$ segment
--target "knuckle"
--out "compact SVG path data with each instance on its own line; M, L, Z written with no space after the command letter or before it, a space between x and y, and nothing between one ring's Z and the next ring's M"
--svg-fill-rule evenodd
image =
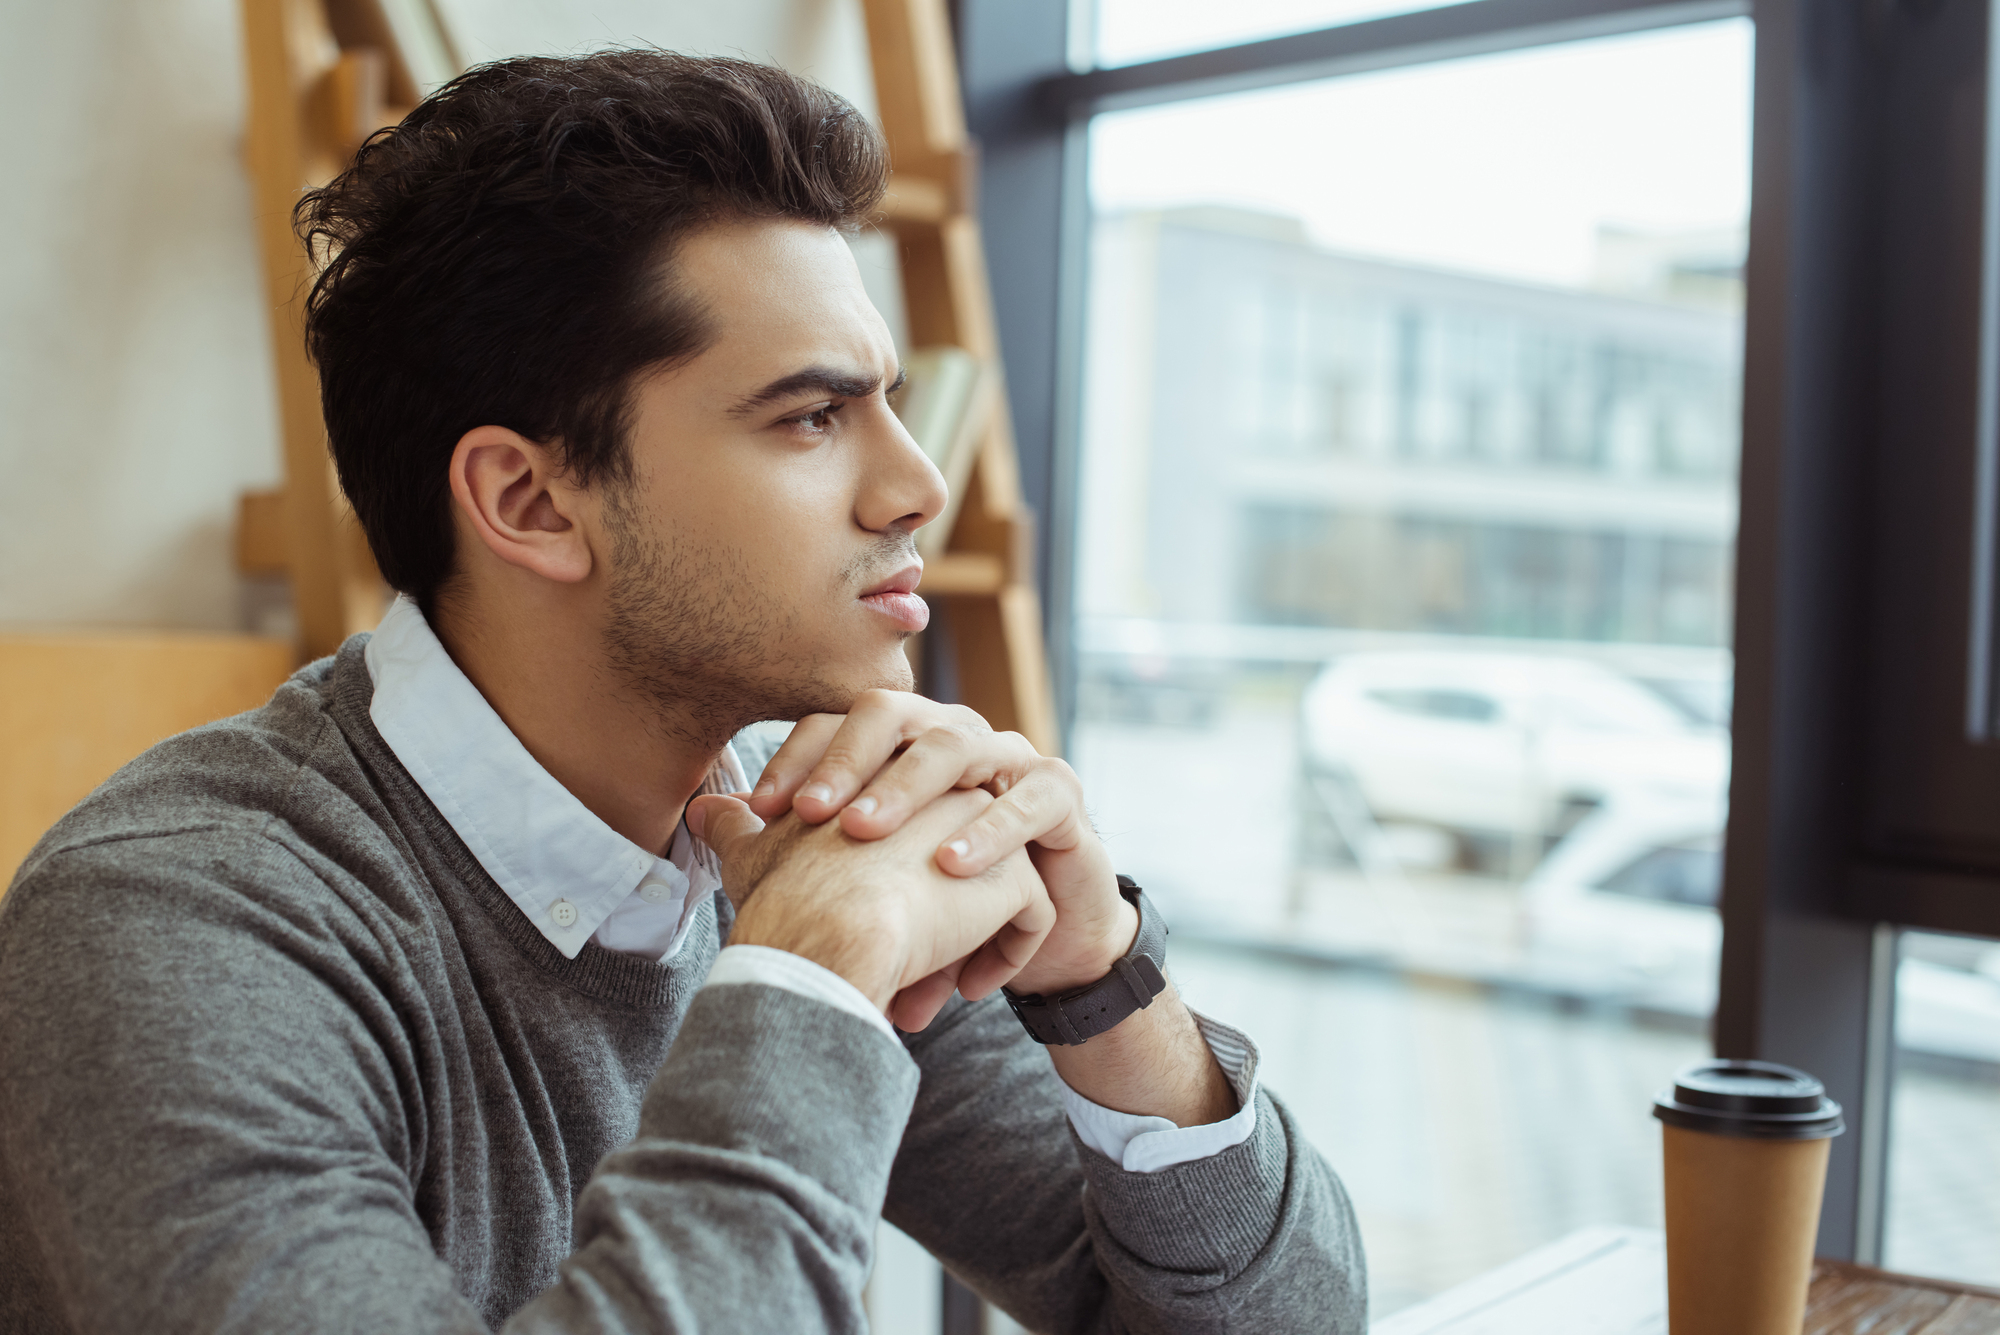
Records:
M836 745L828 748L813 769L811 777L825 780L860 772L863 761L856 747L849 745Z
M1080 791L1081 787L1080 779L1070 764L1064 759L1057 757L1044 757L1038 767L1049 779L1063 787Z
M968 706L955 704L947 707L946 713L954 722L965 727L972 732L986 734L994 731L986 719Z
M894 692L884 688L877 687L864 690L856 698L849 711L850 715L867 713L873 714L896 709L904 693Z
M933 725L923 734L922 739L928 747L962 754L971 750L980 734L974 729L963 722L954 720Z
M975 824L980 831L987 832L1000 839L1010 839L1018 829L1028 822L1028 815L1021 809L1018 793L998 795L981 812Z

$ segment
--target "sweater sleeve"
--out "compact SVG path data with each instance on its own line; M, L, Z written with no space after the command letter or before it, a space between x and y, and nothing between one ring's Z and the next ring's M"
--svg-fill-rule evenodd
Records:
M1131 1172L1083 1144L1066 1122L1059 1077L996 997L977 1003L954 1002L928 1030L907 1040L923 1072L915 1108L891 1179L884 1216L932 1251L959 1277L1030 1329L1049 1333L1335 1332L1358 1335L1366 1329L1365 1267L1357 1225L1343 1187L1277 1098L1258 1089L1255 1129L1247 1140L1211 1156L1145 1173Z
M420 1125L399 1097L408 1047L393 1040L393 1019L312 921L325 901L300 863L223 831L190 831L174 836L115 840L53 855L13 885L0 916L0 1011L9 1017L0 1045L0 1192L23 1222L22 1282L0 1301L0 1327L117 1332L256 1332L289 1329L478 1331L483 1325L437 1256L414 1208ZM289 913L226 892L205 860L284 886ZM8 1312L10 1302L31 1302L38 1310Z
M130 840L54 857L10 892L0 928L0 1212L13 1218L0 1233L0 1328L122 1332L359 1330L387 1335L486 1330L477 1301L500 1274L454 1273L418 1207L453 1189L423 1144L427 1111L411 1102L423 1045L409 1041L410 1018L371 987L356 952L398 950L395 940L330 940L325 918L340 911L301 864L250 839L198 834L199 855L163 840ZM737 985L698 995L641 1106L638 1138L605 1158L576 1198L573 1249L554 1266L557 1280L514 1311L504 1328L522 1332L859 1331L876 1219L919 1073L900 1043L851 1016L781 989ZM228 874L292 880L287 892L252 900L217 888ZM492 1215L500 1201L456 1201L443 1216Z
M562 1279L508 1322L507 1332L866 1331L861 1295L872 1261L873 1237L895 1149L916 1090L918 1072L893 1039L834 1007L780 988L747 984L705 988L697 995L678 1039L647 1094L637 1140L605 1159L578 1201L576 1249L562 1267Z

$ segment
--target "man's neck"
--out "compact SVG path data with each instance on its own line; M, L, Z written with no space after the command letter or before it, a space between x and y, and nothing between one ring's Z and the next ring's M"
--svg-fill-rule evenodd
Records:
M703 734L662 718L659 702L633 700L603 666L596 628L579 624L516 624L462 607L451 612L440 606L430 624L448 654L537 762L602 821L639 846L664 857L683 811L719 754L720 746L691 739Z

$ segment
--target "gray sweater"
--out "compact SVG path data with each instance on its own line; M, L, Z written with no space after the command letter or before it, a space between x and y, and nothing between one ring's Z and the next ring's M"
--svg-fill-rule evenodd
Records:
M296 675L260 710L170 739L124 769L48 832L0 903L0 1331L575 1331L858 1332L877 1216L904 1228L967 1282L1037 1332L1362 1331L1366 1296L1360 1243L1343 1189L1279 1102L1260 1092L1255 1135L1225 1153L1151 1174L1129 1174L1073 1138L1052 1068L1000 1003L957 1003L900 1045L856 1017L783 989L746 985L697 991L727 933L732 911L716 896L667 965L589 945L567 961L504 896L404 771L372 726L361 638Z

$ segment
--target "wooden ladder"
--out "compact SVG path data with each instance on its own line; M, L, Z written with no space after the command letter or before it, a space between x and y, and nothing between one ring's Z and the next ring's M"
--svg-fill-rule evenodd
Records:
M1035 577L1033 516L1023 500L983 246L974 208L977 161L966 128L951 31L944 0L863 0L878 104L894 165L883 221L897 236L910 346L957 346L981 359L996 390L980 398L986 417L965 494L921 536L928 566L919 592L945 601L961 699L998 728L1022 732L1043 754L1058 754L1059 744Z
M246 154L252 178L279 401L285 480L281 490L245 494L238 514L237 563L245 573L283 573L290 583L303 659L332 654L348 635L376 626L388 593L334 475L321 410L317 373L303 347L303 300L317 272L292 230L292 209L304 189L331 181L371 133L400 121L426 88L456 75L462 66L430 0L242 0L249 95Z

